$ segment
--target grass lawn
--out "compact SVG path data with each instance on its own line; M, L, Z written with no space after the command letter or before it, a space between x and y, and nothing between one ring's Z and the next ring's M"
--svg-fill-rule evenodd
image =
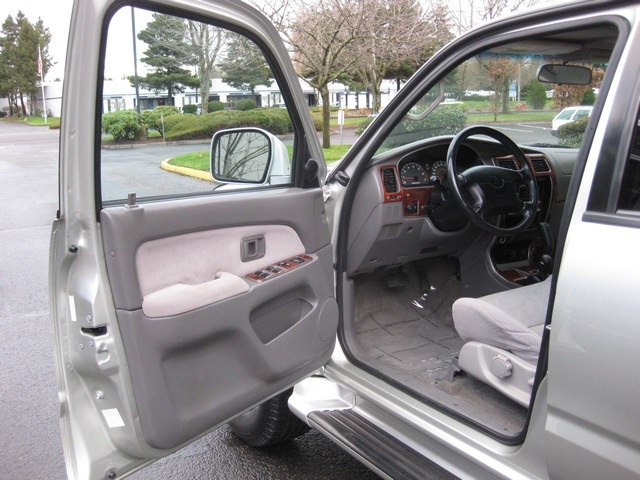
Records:
M169 160L168 164L204 171L209 171L209 151L204 151L196 152L180 155Z
M58 121L60 117L48 117L46 125L43 117L36 116L18 117L14 116L12 117L7 117L2 119L2 121L14 122L19 123L26 123L32 126L46 126L50 124L54 121Z
M344 125L358 125L364 121L368 117L346 117L344 120ZM330 121L330 125L333 126L338 126L338 119L336 118L331 118Z
M541 112L513 112L509 114L498 114L497 118L497 122L501 123L526 122L548 122L550 123L557 113L553 111L545 111ZM467 122L470 125L482 123L494 123L494 113L468 113Z
M196 152L180 155L169 160L169 164L176 166L180 166L197 170L205 171L209 171L209 150L206 151ZM333 163L341 159L350 147L349 145L344 145L340 146L333 146L329 149L323 149L326 163L329 164ZM289 146L287 148L291 157L293 147Z

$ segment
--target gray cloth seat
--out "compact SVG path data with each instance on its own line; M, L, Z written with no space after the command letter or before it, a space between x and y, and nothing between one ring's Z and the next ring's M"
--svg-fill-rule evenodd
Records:
M539 353L549 297L551 281L550 277L542 282L477 298L460 298L453 305L452 310L455 327L459 335L466 343L461 350L458 362L459 367L479 379L499 390L523 405L529 404L530 391Z

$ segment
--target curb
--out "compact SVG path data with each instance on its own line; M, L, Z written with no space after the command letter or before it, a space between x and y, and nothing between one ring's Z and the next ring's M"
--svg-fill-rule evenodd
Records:
M209 144L212 142L209 140L203 139L201 140L187 140L164 142L139 143L137 144L107 144L101 143L101 148L104 149L114 149L112 150L124 149L145 148L151 146L160 145L164 146L179 145L204 144Z
M161 162L160 168L167 171L198 179L212 183L219 183L214 181L209 172L202 171L180 166L175 166L167 163L172 159L167 159Z

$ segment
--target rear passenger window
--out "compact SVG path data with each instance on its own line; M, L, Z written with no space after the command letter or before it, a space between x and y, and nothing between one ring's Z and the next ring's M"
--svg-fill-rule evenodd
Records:
M617 208L619 213L630 212L640 212L640 118L637 118L635 132L631 146L628 160L625 168L620 190Z
M259 175L261 181L250 182L245 174L240 180L257 185L290 184L290 164L294 142L292 125L283 94L265 57L256 43L240 34L216 25L133 7L122 7L110 20L108 27L101 97L98 102L102 107L99 125L100 151L100 190L103 204L122 204L131 192L139 199L158 197L178 197L197 194L213 193L222 184L212 178L210 160L212 136L220 130L250 127L258 132L255 136L269 142L270 151L277 153L278 172L271 166ZM242 134L244 143L248 145L249 134ZM223 191L238 187L227 184Z

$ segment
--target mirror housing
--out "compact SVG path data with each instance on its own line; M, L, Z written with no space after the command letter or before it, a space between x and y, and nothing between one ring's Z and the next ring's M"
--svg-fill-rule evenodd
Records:
M586 67L573 65L551 64L545 64L538 67L537 77L539 81L544 83L561 84L588 85L592 79L592 70Z
M249 127L222 130L215 133L212 138L210 153L210 172L213 178L220 183L249 184L260 185L289 183L291 179L289 155L286 146L274 135L262 129Z

